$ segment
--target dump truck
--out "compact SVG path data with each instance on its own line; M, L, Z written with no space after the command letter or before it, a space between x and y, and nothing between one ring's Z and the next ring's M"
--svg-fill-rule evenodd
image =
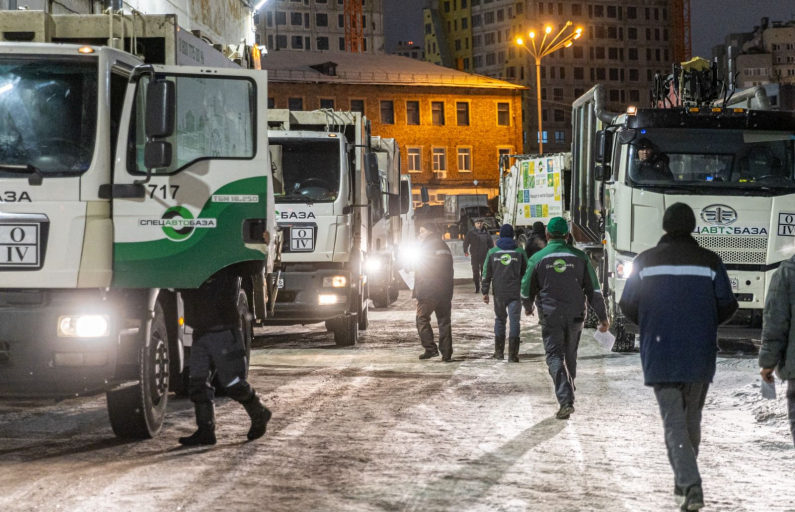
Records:
M283 264L274 316L265 321L271 325L304 325L324 322L339 347L357 344L359 330L367 330L369 298L366 262L375 252L374 234L388 231L378 225L387 221L388 201L397 202L382 177L378 156L373 150L369 121L359 113L326 110L304 112L272 109L269 113L269 143L277 207L278 223L284 235ZM392 211L400 210L398 203Z
M597 85L573 103L572 223L575 239L596 261L619 350L632 350L637 327L627 323L617 306L627 279L633 271L633 259L640 253L656 245L662 236L662 218L667 207L679 201L692 207L698 223L693 235L700 245L717 253L726 265L740 309L731 324L721 329L720 336L759 340L767 288L776 269L795 252L795 113L721 107L730 97L730 88L717 74L717 67L699 61L676 66L670 75L656 77L652 106L644 108L631 105L624 114L607 111L604 86Z
M158 434L165 418L169 391L185 392L190 333L185 330L180 289L196 289L222 269L237 268L245 278L239 300L240 322L249 351L253 322L263 320L273 299L269 279L277 262L278 239L267 139L267 73L235 66L223 68L157 65L109 45L115 38L93 39L92 44L58 44L43 42L0 43L0 338L0 397L64 398L105 393L110 422L117 437L150 438ZM8 23L7 13L0 13L0 24ZM217 50L201 42L207 54Z

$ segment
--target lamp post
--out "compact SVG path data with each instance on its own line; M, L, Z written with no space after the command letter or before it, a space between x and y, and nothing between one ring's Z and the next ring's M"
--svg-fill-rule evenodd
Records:
M536 36L535 31L529 31L529 37L532 45L529 48L520 37L516 41L517 45L523 48L534 58L536 67L537 106L538 116L538 130L539 154L543 154L542 100L541 95L541 83L540 68L542 59L560 49L572 46L574 41L582 36L583 28L577 28L568 34L564 35L567 29L573 25L571 21L567 21L559 33L550 39L550 35L552 32L552 26L545 26L542 41L537 45L535 40Z

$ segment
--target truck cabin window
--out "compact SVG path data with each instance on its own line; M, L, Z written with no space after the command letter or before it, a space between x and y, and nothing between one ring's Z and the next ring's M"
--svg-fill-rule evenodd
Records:
M279 202L334 202L340 194L341 160L340 139L287 139L271 138L270 143L270 154L275 194Z
M656 186L685 185L699 187L749 189L795 188L795 134L779 132L758 132L735 130L689 130L687 137L681 137L681 131L674 129L639 130L637 137L629 145L629 176L632 182L641 186Z
M38 169L46 176L61 176L78 175L88 170L93 157L96 131L98 100L98 65L96 59L56 59L52 57L6 57L0 60L0 165L32 166ZM18 177L21 175L0 170L0 177Z

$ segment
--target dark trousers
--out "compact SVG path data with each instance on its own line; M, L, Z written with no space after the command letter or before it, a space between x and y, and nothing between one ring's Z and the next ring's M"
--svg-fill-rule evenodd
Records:
M250 400L254 392L246 379L246 354L242 334L238 328L215 332L195 333L190 355L190 369L189 392L190 399L195 403L212 403L215 396L215 389L211 383L214 372L217 372L218 381L225 389L228 396L239 402Z
M697 463L701 434L702 412L709 387L709 383L676 383L670 384L655 385L654 390L659 406L664 428L665 440L669 460L675 475L676 484L684 491L694 485L701 485L701 479Z
M473 256L471 259L471 264L473 276L473 280L475 284L477 290L479 290L481 285L483 269L485 258L479 261Z
M795 379L788 381L788 389L787 393L788 405L788 413L791 430L793 438L793 442L795 443Z
M521 330L521 318L522 304L519 298L511 300L501 299L494 296L495 326L494 330L496 338L506 338L506 325L510 319L509 337L519 338Z
M451 328L451 305L452 299L418 299L417 304L417 327L421 343L425 350L432 351L437 350L437 346L434 340L434 333L431 324L431 315L435 313L439 331L439 344L438 349L441 353L443 357L451 357L453 352Z
M572 319L559 316L544 316L539 322L542 327L542 336L549 373L553 380L557 399L560 405L572 405L575 399L574 394L575 388L574 383L577 367L577 355L580 338L583 327L583 318Z

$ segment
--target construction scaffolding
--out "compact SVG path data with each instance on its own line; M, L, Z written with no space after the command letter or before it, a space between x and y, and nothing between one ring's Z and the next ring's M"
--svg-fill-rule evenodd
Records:
M364 53L364 38L363 15L363 6L361 0L344 0L345 41L346 47L346 51L350 53Z

